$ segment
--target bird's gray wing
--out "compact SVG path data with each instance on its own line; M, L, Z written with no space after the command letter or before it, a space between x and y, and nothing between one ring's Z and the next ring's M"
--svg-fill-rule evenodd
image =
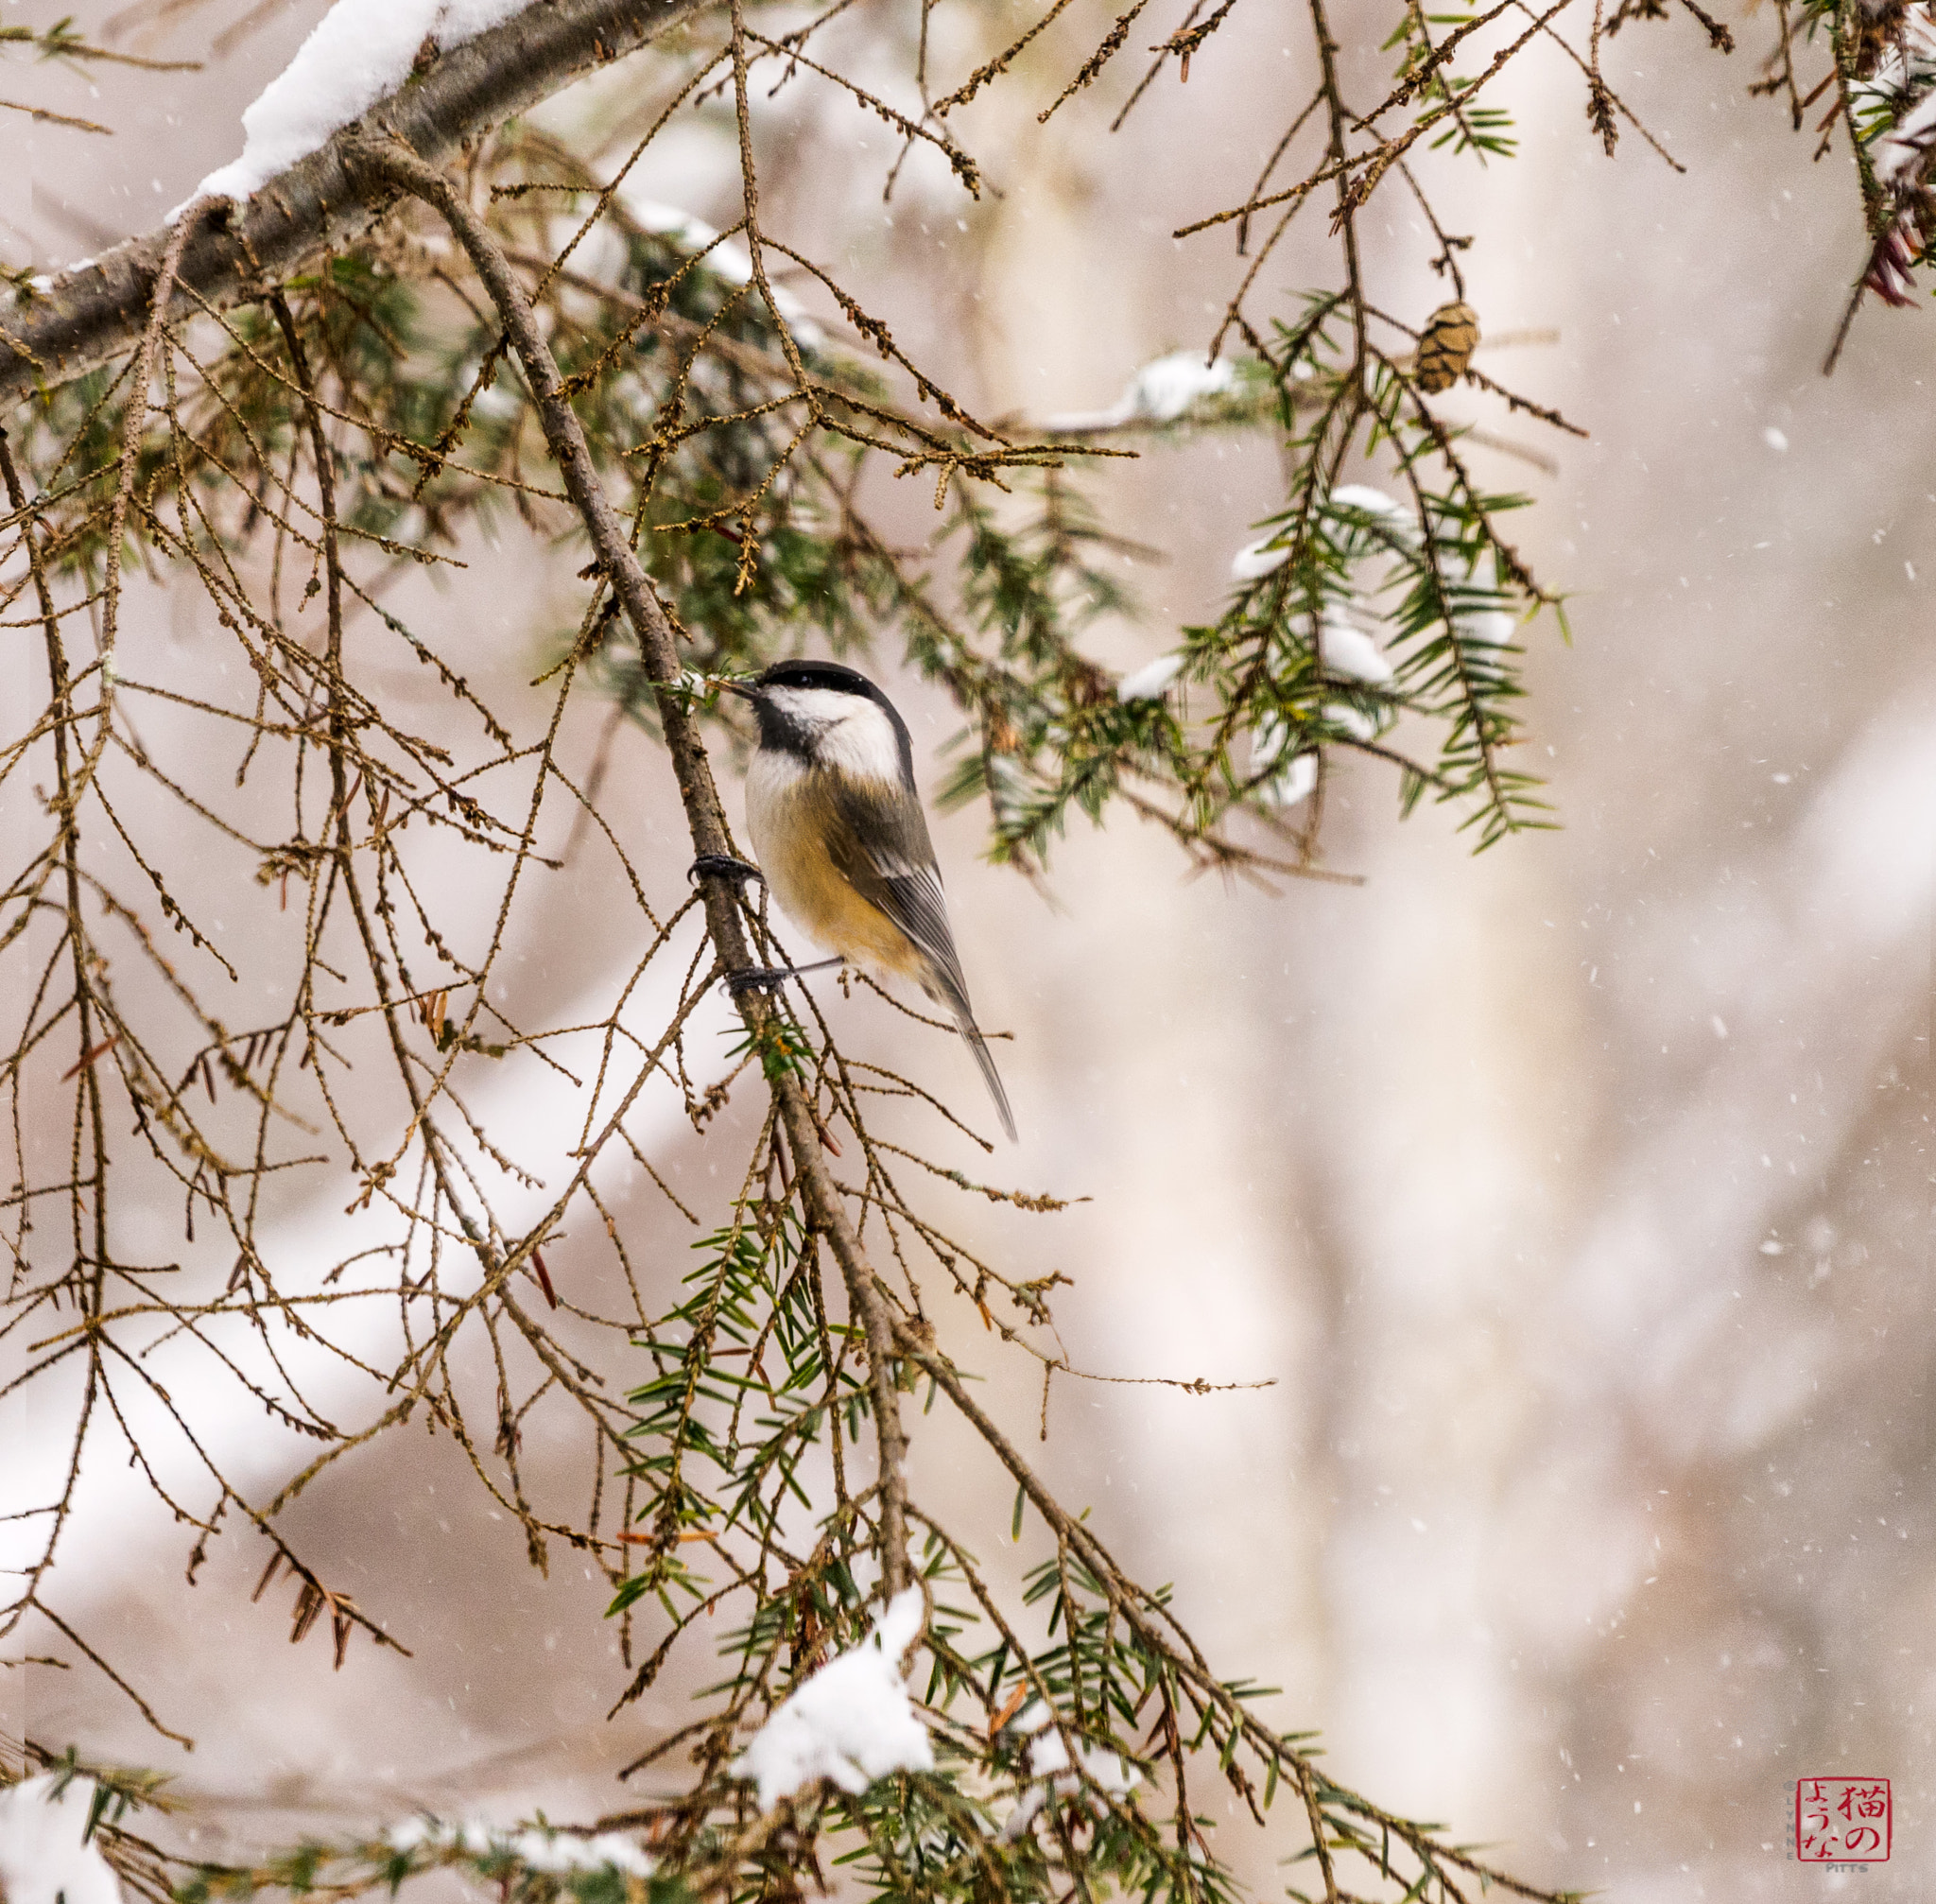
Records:
M858 789L841 789L839 823L830 831L830 845L836 866L864 898L887 914L923 954L931 995L947 1009L978 1065L1005 1131L1011 1142L1017 1135L1006 1094L974 1014L951 931L942 882L923 814L912 795L892 803Z

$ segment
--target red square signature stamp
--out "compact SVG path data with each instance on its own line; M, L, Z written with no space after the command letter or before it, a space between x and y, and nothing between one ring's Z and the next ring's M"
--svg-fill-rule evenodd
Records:
M1797 1781L1795 1807L1795 1854L1797 1861L1828 1863L1887 1861L1892 1854L1892 1801L1888 1778L1824 1776Z

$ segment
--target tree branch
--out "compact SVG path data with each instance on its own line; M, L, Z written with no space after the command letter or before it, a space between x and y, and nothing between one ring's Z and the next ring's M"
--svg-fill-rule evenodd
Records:
M595 470L580 424L565 395L562 377L504 251L447 179L394 141L365 136L344 144L341 162L372 199L388 184L401 188L438 211L467 253L495 307L530 389L551 454L638 641L647 672L659 689L656 708L676 775L695 852L700 857L729 857L732 847L703 742L683 696L665 692L683 673L671 624ZM890 1598L908 1583L904 1468L906 1447L892 1367L896 1346L887 1300L821 1154L820 1123L796 1079L783 1070L770 1082L814 1227L828 1238L866 1339L879 1457L884 1583ZM753 970L732 881L714 872L700 879L709 935L727 972ZM775 1009L755 991L739 999L749 1030L759 1037Z
M421 75L251 198L226 223L212 218L187 243L169 316L245 303L318 252L352 241L372 223L375 210L350 173L344 155L359 138L394 135L433 164L486 130L554 94L581 74L631 52L699 9L705 0L538 0L527 10L432 61ZM0 320L0 406L81 374L134 346L149 318L151 294L174 228L164 225L37 287L26 287Z

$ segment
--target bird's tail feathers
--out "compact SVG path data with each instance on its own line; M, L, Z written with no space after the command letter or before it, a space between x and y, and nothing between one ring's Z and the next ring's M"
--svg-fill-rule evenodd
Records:
M958 1029L977 1063L1006 1134L1011 1143L1017 1141L1017 1132L1006 1093L984 1037L971 1015L964 1012L957 1013Z
M946 962L929 958L921 983L928 997L948 1012L977 1063L1005 1133L1011 1143L1018 1141L1016 1128L1003 1085L985 1040L977 1025L950 944Z

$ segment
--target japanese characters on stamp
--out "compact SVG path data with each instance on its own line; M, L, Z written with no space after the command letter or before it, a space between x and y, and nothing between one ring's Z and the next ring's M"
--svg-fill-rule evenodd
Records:
M1795 1790L1794 1850L1797 1861L1821 1863L1865 1863L1889 1861L1892 1843L1892 1804L1890 1780L1876 1777L1821 1776L1798 1780Z

